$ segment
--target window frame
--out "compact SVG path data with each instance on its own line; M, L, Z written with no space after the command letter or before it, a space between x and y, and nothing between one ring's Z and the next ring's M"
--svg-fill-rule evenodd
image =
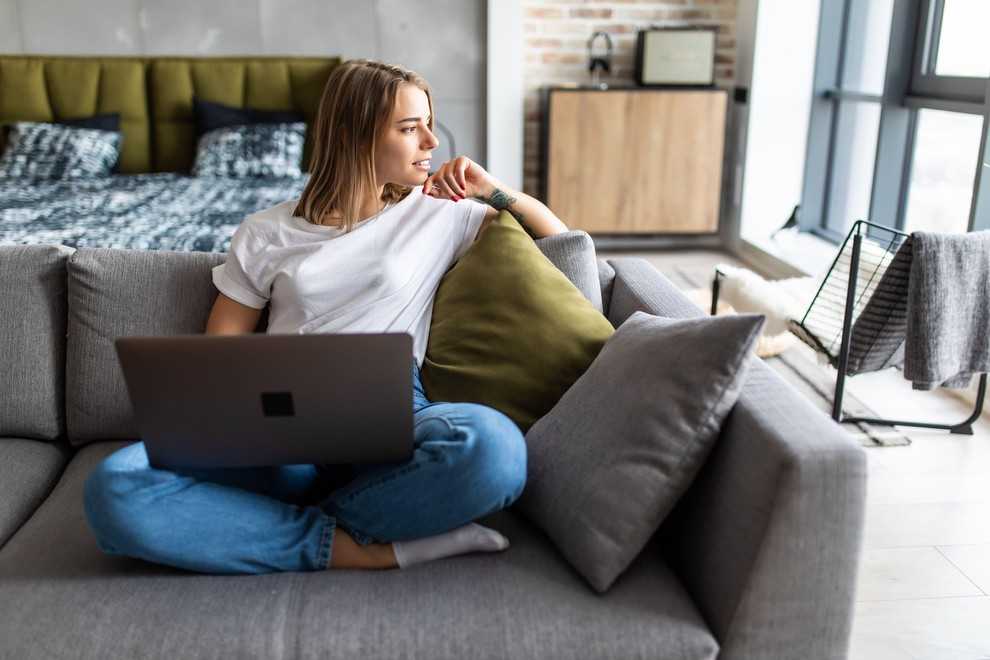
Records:
M818 50L816 59L800 222L799 228L838 244L847 233L830 225L830 196L835 172L841 164L836 162L838 117L840 105L847 102L878 103L881 107L869 208L869 221L899 229L904 227L919 110L926 108L981 115L983 123L967 230L990 229L990 145L987 138L990 121L990 79L941 76L933 73L941 15L945 0L894 0L883 91L880 95L842 89L849 19L855 4L870 0L842 0L821 3ZM860 218L849 218L847 225Z
M921 0L915 45L914 66L911 83L910 97L923 97L966 104L982 105L987 81L981 78L940 75L935 73L936 60L941 32L941 23L945 0Z

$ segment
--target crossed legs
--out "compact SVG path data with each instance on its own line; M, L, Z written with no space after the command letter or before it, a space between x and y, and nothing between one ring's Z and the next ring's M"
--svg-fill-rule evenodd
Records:
M131 445L108 457L90 476L84 495L85 510L101 548L111 554L129 556L200 572L223 574L318 570L330 567L385 568L398 565L392 542L417 542L398 547L414 550L413 556L431 558L433 552L420 553L423 538L443 535L475 519L510 505L520 494L525 481L526 450L521 433L507 417L487 407L473 404L429 404L414 412L414 456L408 463L361 465L349 482L341 486L312 464L262 468L173 472L151 468L142 444Z

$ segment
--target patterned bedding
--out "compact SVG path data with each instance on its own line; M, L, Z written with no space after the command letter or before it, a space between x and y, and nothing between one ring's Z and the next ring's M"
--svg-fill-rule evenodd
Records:
M193 177L176 174L139 174L87 179L68 179L32 182L29 186L22 180L0 178L0 244L58 243L73 247L99 247L216 252L228 251L232 233L247 215L286 200L299 197L306 178L229 178Z

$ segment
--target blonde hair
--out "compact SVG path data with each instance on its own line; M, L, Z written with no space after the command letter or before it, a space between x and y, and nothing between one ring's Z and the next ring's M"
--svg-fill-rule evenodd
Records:
M411 84L426 92L430 110L429 129L434 130L432 94L427 82L417 74L401 66L369 60L351 60L337 67L329 78L321 98L313 126L314 138L309 180L304 188L294 213L317 226L334 211L341 216L340 226L349 232L358 221L362 202L377 194L375 160L378 142L389 125L399 88L404 84ZM403 199L412 189L394 184L385 184L382 201L393 202Z

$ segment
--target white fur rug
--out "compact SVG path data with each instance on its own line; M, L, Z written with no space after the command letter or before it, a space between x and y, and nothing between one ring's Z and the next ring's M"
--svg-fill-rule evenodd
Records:
M782 332L770 335L764 330L754 351L762 358L774 356L779 354L799 341L791 332ZM710 314L712 293L709 289L696 288L685 290L685 294L691 301L705 312ZM720 296L716 315L729 315L741 312L728 303ZM754 310L750 310L756 313L763 313Z
M747 269L720 263L717 268L723 275L720 280L717 314L748 313L762 314L766 316L766 324L756 351L759 356L768 357L779 354L793 345L797 340L788 330L789 320L801 319L818 289L819 283L815 278L807 277L769 281ZM685 292L704 311L711 312L711 289L692 289Z
M720 279L719 300L724 301L740 313L761 313L767 316L767 320L764 333L771 336L788 332L788 322L793 319L800 320L806 312L820 285L820 280L812 277L801 277L769 281L747 269L721 264L716 268L725 275Z

